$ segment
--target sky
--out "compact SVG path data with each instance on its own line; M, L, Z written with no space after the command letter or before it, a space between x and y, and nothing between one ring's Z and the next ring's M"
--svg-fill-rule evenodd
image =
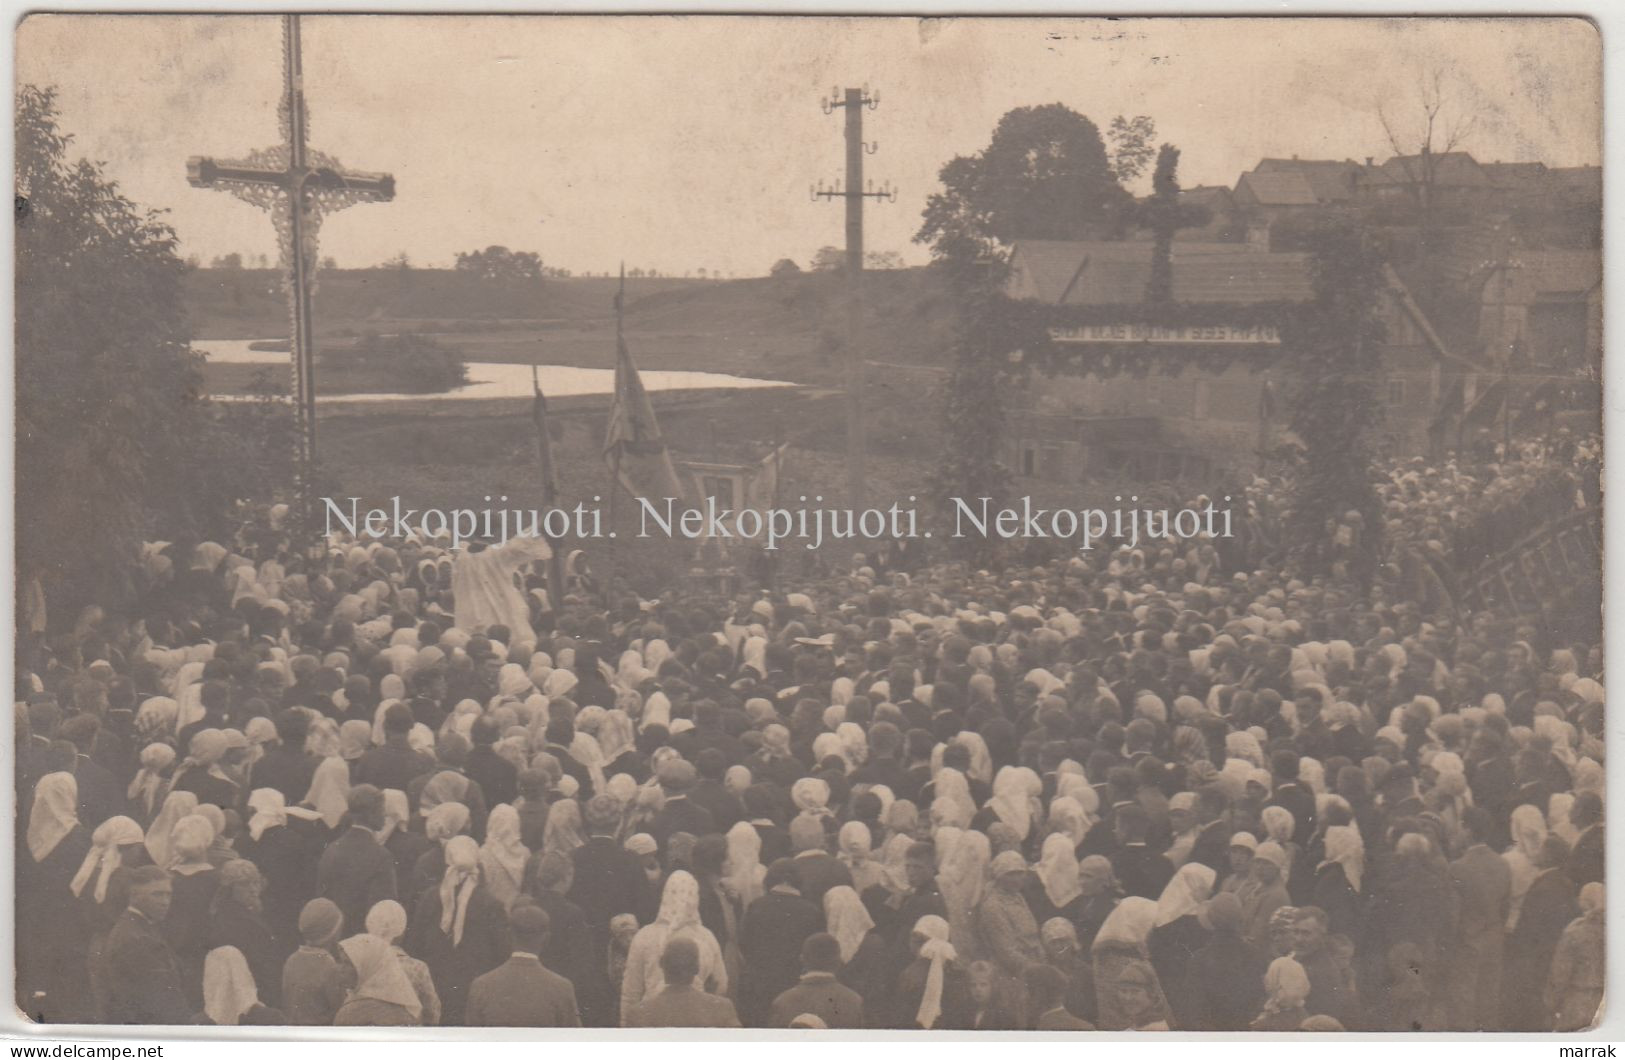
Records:
M1594 165L1600 161L1600 38L1581 19L949 19L697 16L304 16L303 44L311 145L355 170L392 172L398 187L394 203L353 206L323 222L320 251L343 267L369 267L404 251L415 264L447 267L458 252L496 244L540 253L545 263L584 273L635 267L759 276L783 256L806 265L818 247L844 242L841 205L809 201L809 186L844 175L843 117L820 110L834 86L878 89L880 106L865 113L866 177L898 187L898 201L866 207L866 246L923 264L929 253L911 240L943 162L984 148L998 119L1012 107L1061 102L1106 127L1114 115L1150 114L1162 140L1182 148L1181 185L1233 184L1262 157L1366 158L1392 155L1378 110L1388 113L1404 143L1413 141L1421 75L1441 70L1453 102L1444 115L1477 114L1463 147L1480 159ZM73 151L100 161L132 200L167 211L186 256L276 254L268 215L221 192L190 188L184 177L188 156L239 157L276 141L281 69L279 18L261 15L33 15L18 29L18 80L57 86L62 127L75 137Z

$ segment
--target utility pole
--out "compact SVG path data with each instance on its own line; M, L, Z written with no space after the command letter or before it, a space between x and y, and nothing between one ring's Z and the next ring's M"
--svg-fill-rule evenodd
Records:
M863 181L863 155L876 153L879 144L863 142L862 117L864 108L874 109L880 104L879 95L860 88L848 88L843 91L835 89L821 105L826 114L845 108L846 188L838 180L832 190L821 183L810 191L813 201L843 198L846 206L847 353L847 432L849 505L855 509L864 507L866 442L863 406L864 360L861 345L864 254L863 231L863 205L866 198L895 202L898 194L888 183L878 190Z

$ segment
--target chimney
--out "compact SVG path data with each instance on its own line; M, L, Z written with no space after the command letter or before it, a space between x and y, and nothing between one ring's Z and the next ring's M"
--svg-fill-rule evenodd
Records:
M1365 166L1368 168L1372 168L1374 163L1374 156L1366 156L1365 161Z
M1246 234L1246 245L1249 251L1257 253L1267 253L1271 250L1270 239L1270 224L1268 220L1250 222L1247 227Z

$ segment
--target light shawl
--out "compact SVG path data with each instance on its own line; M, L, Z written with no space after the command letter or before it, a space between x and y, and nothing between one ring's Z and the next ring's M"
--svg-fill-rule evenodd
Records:
M157 816L146 831L145 845L154 864L164 868L169 863L171 838L174 827L180 820L192 814L198 806L197 795L187 791L171 791L166 797Z
M852 960L867 934L876 925L854 887L841 885L832 888L825 893L823 900L827 931L837 939L843 964Z
M99 824L92 833L90 850L70 883L70 889L76 898L81 896L92 875L96 875L96 885L93 892L96 903L105 901L110 878L122 863L122 846L144 842L144 834L138 823L127 816L115 816Z
M468 905L480 881L480 849L470 837L458 835L450 839L445 846L446 869L439 887L441 910L440 931L451 937L453 946L460 945L463 935Z
M918 919L911 932L924 939L919 949L919 956L929 962L925 986L916 1016L918 1024L924 1029L933 1029L942 1012L942 1000L946 964L957 959L957 953L949 941L951 930L947 921L937 916L926 916Z
M937 773L933 783L936 801L946 800L956 806L963 821L960 827L966 827L975 816L977 809L965 775L956 769L950 767L946 767ZM934 819L936 808L934 804L932 808Z
M1051 803L1048 820L1048 826L1052 832L1064 835L1074 847L1083 842L1091 826L1090 818L1074 797L1062 794Z
M78 822L76 811L77 795L77 784L72 774L65 772L53 772L42 777L36 785L28 829L27 840L31 855L36 862L43 861L71 831Z
M1036 873L1051 904L1059 910L1081 895L1080 872L1073 841L1066 833L1052 833L1044 841Z
M1097 951L1106 946L1115 945L1135 948L1143 954L1146 952L1147 940L1158 919L1160 903L1143 897L1131 896L1122 899L1105 920L1095 938L1093 949Z
M727 852L725 881L739 898L743 908L747 908L764 893L763 884L766 868L760 861L761 837L755 826L746 821L738 821L726 833Z
M1035 784L1038 779L1033 771L1024 767L1005 766L994 779L993 792L989 805L1003 822L1016 831L1018 839L1025 841L1032 828L1037 810ZM1038 791L1042 790L1041 780L1036 786Z
M568 857L585 842L582 813L578 802L572 798L564 798L553 803L549 810L543 832L543 852L553 852Z
M992 859L991 843L987 835L979 831L963 831L951 844L941 864L937 882L949 914L950 923L963 931L969 931L975 913L986 893L989 866Z
M1363 840L1355 825L1340 825L1327 828L1324 839L1325 859L1321 865L1338 864L1342 866L1350 887L1357 893L1361 891L1364 866L1364 853Z
M524 882L524 870L531 854L520 839L521 824L517 810L510 804L502 803L492 809L487 820L485 840L480 850L480 862L483 877L489 890L505 907L510 907L521 892Z
M347 811L350 788L349 764L344 758L337 756L323 758L315 770L311 784L303 802L314 808L329 828L336 828Z
M1510 827L1513 843L1503 855L1511 874L1511 906L1508 924L1509 929L1515 925L1519 915L1522 900L1539 873L1538 859L1548 834L1547 822L1537 807L1524 803L1511 812Z
M137 804L143 817L150 818L158 802L158 797L165 784L163 771L173 764L176 758L175 750L167 744L153 743L144 748L139 755L140 768L126 790L127 798Z
M290 816L307 821L321 819L321 813L305 807L286 807L284 794L279 790L271 788L261 788L253 791L248 799L247 806L253 813L248 823L248 829L252 840L258 843L267 829L284 826Z
M834 815L827 805L830 797L830 789L828 783L816 777L802 777L791 786L791 798L802 814L820 817L829 817Z
M1277 957L1269 966L1265 976L1266 1000L1263 1011L1270 1015L1301 1007L1309 996L1311 985L1307 973L1299 963L1290 956Z
M636 738L634 724L626 711L619 709L613 709L606 712L599 729L597 740L603 761L605 765L611 764L628 751L635 749Z
M403 1007L415 1019L421 1018L422 1008L420 1000L405 973L391 943L369 932L355 935L340 942L339 946L350 963L356 970L357 984L350 996L354 999L374 1000Z
M257 989L247 962L240 950L233 946L221 946L209 951L205 959L203 971L204 1012L216 1026L236 1026L244 1014L259 1003Z
M1165 887L1157 903L1156 909L1155 926L1165 926L1185 916L1198 914L1211 893L1216 877L1215 869L1199 863L1188 863L1180 867Z

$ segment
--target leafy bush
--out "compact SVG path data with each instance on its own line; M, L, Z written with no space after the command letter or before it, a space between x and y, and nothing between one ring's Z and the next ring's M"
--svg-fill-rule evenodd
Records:
M384 335L367 333L352 347L326 350L319 375L321 390L330 393L440 393L466 384L466 371L461 352L423 333Z

